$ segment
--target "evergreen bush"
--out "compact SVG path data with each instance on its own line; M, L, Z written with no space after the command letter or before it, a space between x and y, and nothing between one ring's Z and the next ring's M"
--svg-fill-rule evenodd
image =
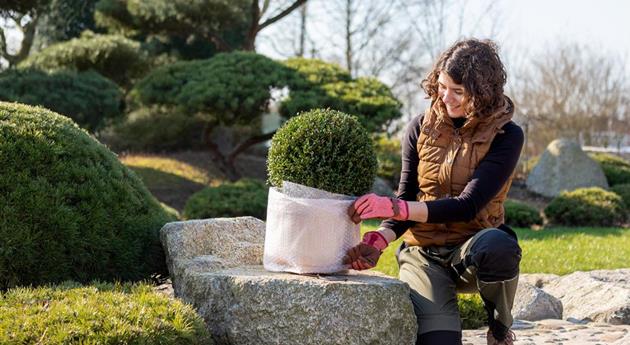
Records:
M391 139L384 135L381 135L375 138L375 148L378 164L377 175L387 181L389 185L394 187L397 191L400 179L400 175L402 167L401 152L401 144L399 140Z
M86 72L80 73L65 71L50 73L34 70L9 70L0 74L0 101L17 102L32 105L39 105L71 118L82 127L92 131L98 130L110 121L121 116L124 104L122 92L115 83L95 72Z
M625 205L626 211L630 217L630 183L625 183L627 184L620 184L614 185L611 189L611 191L615 193L621 197Z
M543 220L539 212L536 208L524 203L518 201L512 200L506 200L504 204L505 214L505 223L510 226L521 227L530 227L534 225L543 225Z
M630 184L630 162L622 158L615 155L604 153L593 153L589 155L599 163L603 170L609 185L612 186L619 184Z
M565 191L551 201L544 211L550 223L557 225L574 226L610 226L618 224L624 220L624 204L622 198L613 192L607 191L598 187L591 187L589 188L580 188L570 192Z
M371 189L376 173L377 161L372 142L368 134L356 118L338 111L316 109L297 116L288 121L279 129L273 137L268 159L268 172L270 184L279 188L284 180L340 194L359 195L366 193Z
M122 86L128 86L134 80L148 71L150 64L141 49L139 43L120 35L103 35L85 31L81 37L51 45L32 55L20 64L19 68L34 68L47 71L69 70L80 71L94 70Z
M202 319L191 306L152 290L152 286L145 284L111 284L95 282L86 287L69 281L59 285L35 288L14 288L0 294L0 344L37 344L46 345L71 344L212 344L210 336Z
M0 236L2 243L0 250L0 289L21 285L52 283L68 280L86 282L95 279L110 281L115 280L136 280L148 278L153 273L166 273L166 265L158 234L164 224L176 218L163 209L134 173L120 163L115 155L69 119L42 108L0 102L0 206Z
M191 196L186 203L184 210L184 218L189 219L197 219L227 217L252 216L262 220L266 219L266 213L268 189L266 185L261 181L250 179L242 179L232 183L227 183L214 187L207 187L196 193Z

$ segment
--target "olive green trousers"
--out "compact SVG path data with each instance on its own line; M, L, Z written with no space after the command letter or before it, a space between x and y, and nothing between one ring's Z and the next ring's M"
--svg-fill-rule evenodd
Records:
M513 320L511 312L518 282L518 268L521 257L521 250L514 235L493 227L479 232L461 245L449 246L419 247L402 245L397 255L400 271L399 279L407 283L411 289L411 297L418 324L418 335L434 331L461 331L461 322L457 302L457 294L479 292L484 302L488 317L500 322L507 327L511 327Z

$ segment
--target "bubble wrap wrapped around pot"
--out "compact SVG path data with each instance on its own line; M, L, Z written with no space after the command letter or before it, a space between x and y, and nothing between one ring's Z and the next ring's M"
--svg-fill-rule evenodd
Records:
M270 271L300 273L334 273L348 269L342 263L342 259L348 249L359 243L360 235L359 225L352 222L347 214L347 209L354 201L354 197L331 193L321 190L284 181L282 189L270 188L268 201L263 263L265 269Z

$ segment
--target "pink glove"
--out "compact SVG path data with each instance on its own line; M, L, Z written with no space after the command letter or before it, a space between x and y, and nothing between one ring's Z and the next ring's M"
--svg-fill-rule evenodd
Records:
M375 267L382 252L387 247L388 243L382 234L376 231L371 231L364 234L362 242L356 246L349 249L346 255L343 259L343 263L348 265L355 270L363 270Z
M350 208L348 212L355 223L357 223L361 220L376 218L391 218L397 220L407 220L409 216L408 205L406 201L394 198L379 196L373 193L364 195L357 199Z

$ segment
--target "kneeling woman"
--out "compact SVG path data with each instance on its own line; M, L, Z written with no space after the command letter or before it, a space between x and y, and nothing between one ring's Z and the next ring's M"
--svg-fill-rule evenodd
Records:
M478 291L483 299L489 318L488 344L512 344L515 336L509 329L513 322L511 311L517 284L521 251L514 231L504 224L504 203L524 141L523 130L512 121L515 106L503 92L506 79L505 69L492 42L472 39L458 42L441 54L433 69L421 84L431 101L431 106L408 125L402 144L402 169L397 198L392 199L372 194L361 196L348 211L355 222L373 218L385 219L377 231L365 233L361 244L351 249L344 260L355 269L366 269L374 267L383 248L402 235L405 240L398 253L401 280L407 282L411 288L411 297L419 326L418 344L461 344L461 327L456 293Z

